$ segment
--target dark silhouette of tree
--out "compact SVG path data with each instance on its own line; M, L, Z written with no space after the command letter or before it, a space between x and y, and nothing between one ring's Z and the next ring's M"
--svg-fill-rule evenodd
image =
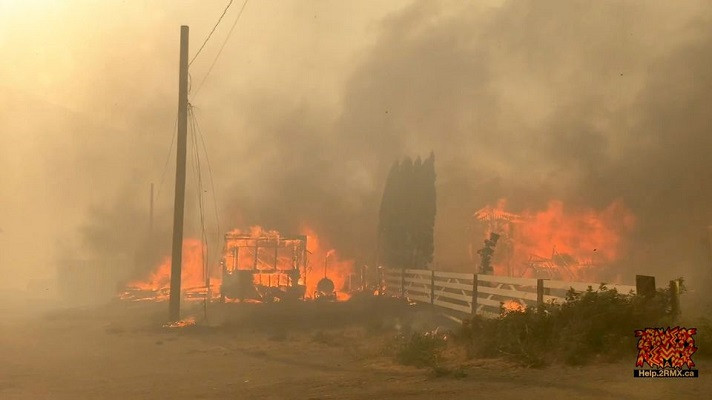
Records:
M432 262L434 250L434 226L436 210L434 156L432 152L429 158L423 161L418 157L414 162L407 156L401 163L395 162L388 175L382 198L379 216L378 237L380 263L390 267L411 268L425 268Z
M391 265L397 262L396 258L393 253L398 232L395 224L398 204L397 203L397 190L396 183L399 179L400 164L396 161L392 166L389 172L383 194L379 214L378 241L380 262L386 265Z
M419 186L420 192L420 224L417 230L418 234L417 246L419 258L415 261L417 266L425 266L433 262L434 250L434 230L436 211L436 189L435 185L436 177L434 165L435 158L432 151L429 157L422 163L421 182Z

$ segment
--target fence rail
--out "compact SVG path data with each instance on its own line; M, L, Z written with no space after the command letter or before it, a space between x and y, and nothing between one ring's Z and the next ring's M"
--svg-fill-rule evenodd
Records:
M545 279L523 278L426 270L400 269L383 269L383 281L386 294L398 296L422 303L427 303L462 313L489 316L500 316L505 303L510 307L534 307L549 302L564 303L568 290L585 291L591 288L595 290L602 286L625 294L636 293L636 286L630 285L579 282L569 282Z

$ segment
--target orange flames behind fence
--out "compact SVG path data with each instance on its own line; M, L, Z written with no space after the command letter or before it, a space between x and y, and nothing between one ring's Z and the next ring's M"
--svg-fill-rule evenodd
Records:
M488 206L478 211L475 216L486 225L485 235L495 232L502 235L497 247L494 262L494 270L496 275L533 276L535 272L532 266L537 260L556 270L561 279L600 279L600 267L612 263L619 259L625 246L625 238L632 230L635 224L635 217L622 201L615 201L602 210L587 208L572 209L565 207L563 202L556 200L550 201L546 209L537 211L525 210L517 214L506 211L506 200L500 200L495 207Z

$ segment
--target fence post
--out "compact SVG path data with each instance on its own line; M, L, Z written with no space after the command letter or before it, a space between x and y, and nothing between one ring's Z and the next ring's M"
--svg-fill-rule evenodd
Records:
M471 311L472 315L476 315L477 311L478 288L478 275L473 273L472 299L471 297Z
M432 270L431 272L430 293L430 299L431 305L434 305L435 287L435 270Z
M537 304L539 311L541 311L543 307L544 303L544 279L537 279Z
M404 298L405 296L405 268L401 268L401 298Z
M636 275L636 294L649 298L655 296L656 290L655 277L652 276Z

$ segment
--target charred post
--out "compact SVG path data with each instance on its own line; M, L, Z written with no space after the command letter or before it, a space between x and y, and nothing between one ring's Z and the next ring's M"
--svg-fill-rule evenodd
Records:
M472 296L471 301L472 315L476 315L477 311L478 301L478 276L477 274L473 274Z
M636 294L640 295L644 297L649 298L654 296L656 292L655 278L654 276L636 275Z
M543 311L544 299L544 279L537 279L537 304L539 311Z
M434 305L435 295L435 271L431 269L430 290L430 301L431 305Z
M501 235L493 232L490 234L490 238L484 241L484 247L477 252L481 257L481 273L486 274L493 274L492 257L494 253L497 243Z

